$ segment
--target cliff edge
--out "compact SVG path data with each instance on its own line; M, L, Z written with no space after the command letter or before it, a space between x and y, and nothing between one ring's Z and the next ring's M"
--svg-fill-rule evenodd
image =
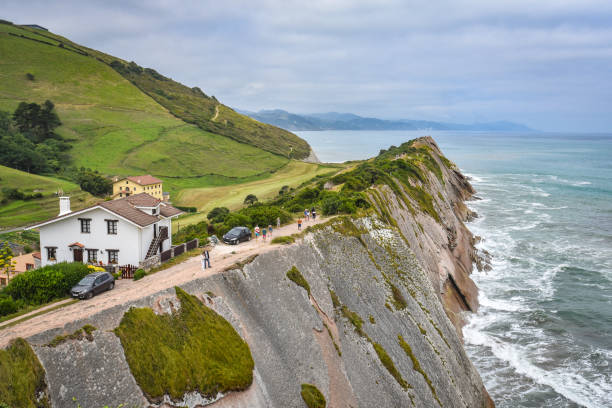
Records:
M475 256L472 236L462 222L471 215L463 202L473 194L473 189L452 163L443 157L432 138L422 138L390 150L331 182L338 188L369 173L375 181L364 190L372 206L355 216L341 216L309 229L292 244L247 259L224 272L182 283L181 290L171 288L112 308L54 330L41 333L27 339L45 371L45 387L38 386L35 397L53 407L74 407L74 399L83 407L111 406L220 407L493 407L479 375L465 353L460 337L461 310L477 310L477 289L469 277ZM233 378L239 363L223 357L224 349L214 348L214 365L200 365L199 358L178 362L173 357L177 350L192 353L203 341L188 340L196 333L218 334L227 321L248 347L254 366L249 386L223 386L221 378ZM201 308L201 319L182 319L187 294L194 296L189 310ZM165 383L155 383L171 366L177 374ZM129 346L134 339L150 339L151 348ZM204 370L207 389L187 379L197 377ZM58 334L78 333L89 325L96 327L54 342ZM203 330L201 322L218 322ZM230 333L232 343L236 343L236 335ZM314 394L320 405L313 405Z

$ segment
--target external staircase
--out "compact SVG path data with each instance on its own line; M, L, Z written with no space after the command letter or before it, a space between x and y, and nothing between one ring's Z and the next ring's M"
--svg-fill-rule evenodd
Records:
M147 259L155 255L158 251L162 242L168 238L168 227L160 227L156 237L153 238L147 252L145 259Z

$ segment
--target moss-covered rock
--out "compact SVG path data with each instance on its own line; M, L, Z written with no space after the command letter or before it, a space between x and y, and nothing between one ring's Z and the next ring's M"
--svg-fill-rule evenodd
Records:
M287 278L288 278L299 286L303 288L307 291L308 295L310 295L310 286L309 284L300 272L294 265L286 274Z
M308 408L326 408L326 400L323 394L319 391L317 387L311 384L301 384L301 395Z
M23 338L19 338L14 341L4 350L0 350L0 402L10 407L29 408L46 408L50 407L46 393L47 386L45 382L45 371L33 350Z
M120 339L131 371L140 387L150 400L158 401L166 394L175 399L179 399L186 393L196 391L206 397L214 397L219 393L246 389L252 383L254 363L248 345L225 319L209 308L205 306L195 297L176 287L176 293L181 303L181 309L171 315L156 315L150 308L133 308L126 312L115 332Z

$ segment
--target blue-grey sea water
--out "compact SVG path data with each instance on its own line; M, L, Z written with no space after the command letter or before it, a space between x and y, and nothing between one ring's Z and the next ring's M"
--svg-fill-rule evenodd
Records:
M612 135L577 134L393 131L326 131L322 132L299 132L311 145L322 161L341 161L371 157L381 149L424 135L433 136L445 155L470 177L480 199L468 203L480 216L467 227L483 239L477 247L492 254L492 271L472 273L479 290L480 310L468 317L468 323L463 330L466 349L498 407L612 407Z

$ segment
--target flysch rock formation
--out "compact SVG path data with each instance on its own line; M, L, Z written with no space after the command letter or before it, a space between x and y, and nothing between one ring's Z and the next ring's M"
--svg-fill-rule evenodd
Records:
M247 390L220 395L216 401L206 401L189 394L181 401L168 401L161 406L260 407L306 407L300 395L301 383L314 384L325 396L328 407L493 407L480 377L464 351L460 336L461 311L477 309L477 289L469 277L475 257L472 236L462 222L471 214L463 202L474 193L466 178L439 158L439 149L429 137L418 141L433 150L443 172L442 182L430 172L428 192L434 197L439 222L419 210L413 211L386 186L376 187L381 207L363 217L339 217L308 233L295 244L262 254L241 268L194 280L180 287L227 319L249 345L255 364L253 383ZM120 341L112 331L130 307L150 307L157 313L169 313L178 302L173 288L106 310L81 321L28 338L45 369L49 395L53 407L75 407L75 398L82 407L123 406L151 406L131 374ZM55 347L44 346L58 334L73 332L86 324L97 326L92 339L68 340ZM310 285L310 293L286 277L293 266L298 270ZM382 212L391 213L395 223L383 222Z

